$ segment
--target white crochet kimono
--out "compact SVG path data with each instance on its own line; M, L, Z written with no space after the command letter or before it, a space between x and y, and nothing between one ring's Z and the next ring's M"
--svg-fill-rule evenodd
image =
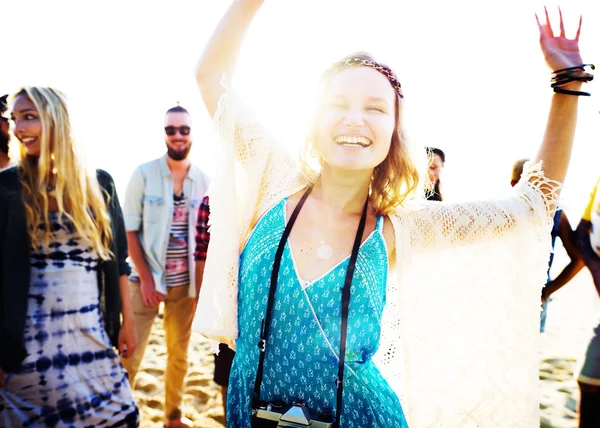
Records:
M504 199L469 203L421 203L412 208L401 208L389 216L395 230L397 261L395 274L389 275L387 302L383 318L381 345L375 357L376 364L400 398L411 427L539 427L537 340L539 328L541 286L545 283L550 247L550 235L557 185L545 179L538 165L528 170L515 190L515 195ZM215 118L221 152L210 191L211 213L211 239L194 328L212 339L230 342L237 337L237 287L239 255L256 222L272 206L305 186L297 161L256 123L230 90L221 98Z

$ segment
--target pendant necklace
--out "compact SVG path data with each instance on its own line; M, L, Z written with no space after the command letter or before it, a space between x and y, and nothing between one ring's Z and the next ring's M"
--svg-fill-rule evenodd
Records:
M320 244L320 245L317 249L317 257L320 259L325 260L329 259L333 255L333 251L332 247L328 245L322 240L321 239Z

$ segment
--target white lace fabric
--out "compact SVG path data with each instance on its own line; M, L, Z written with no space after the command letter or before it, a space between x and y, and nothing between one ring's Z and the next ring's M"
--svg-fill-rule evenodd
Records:
M549 256L552 218L560 185L545 178L540 164L528 166L513 196L497 200L467 203L413 203L389 216L395 231L397 261L394 274L389 275L386 306L383 317L381 343L374 360L400 398L411 427L539 427L537 339L539 326L541 288L545 282ZM298 161L263 130L232 91L221 97L215 118L219 147L218 171L209 190L211 205L210 225L211 239L194 328L212 339L231 344L238 334L237 317L237 287L239 254L258 219L272 206L305 186Z

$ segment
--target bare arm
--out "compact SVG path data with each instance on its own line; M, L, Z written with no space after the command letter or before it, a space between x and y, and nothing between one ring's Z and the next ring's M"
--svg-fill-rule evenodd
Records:
M129 290L128 275L121 275L119 278L120 293L121 299L121 309L123 325L124 324L134 321L134 315L133 308L130 297Z
M570 159L575 131L577 116L578 96L561 94L553 94L546 128L541 146L534 161L543 161L545 177L560 182L564 181ZM540 32L540 44L548 66L553 71L581 65L582 61L579 49L578 41L581 25L580 21L576 38L572 40L566 38L562 15L560 17L560 34L555 36L549 21L548 13L543 24L538 21ZM577 91L581 88L581 82L572 82L561 87L568 90Z
M128 251L131 259L140 277L140 284L142 296L145 306L156 307L164 300L164 295L156 291L156 287L153 275L147 264L144 256L144 252L136 231L127 231Z
M570 95L558 94L554 94L552 100L546 128L542 144L536 157L535 162L543 161L544 174L549 179L560 182L564 181L569 163L573 144L577 119L578 103L579 97ZM564 89L579 90L582 84L574 82L568 87Z
M575 232L576 246L582 259L585 262L586 266L594 262L594 258L597 258L597 256L593 250L590 243L589 238L589 233L591 226L591 222L581 219L577 227Z
M127 236L128 248L129 255L141 279L145 280L151 278L152 274L145 260L144 255L143 249L142 247L136 231L126 231Z
M578 259L572 260L555 279L551 281L544 287L542 291L542 295L543 301L550 297L553 293L561 288L568 283L571 279L575 277L578 272L585 266L582 260L579 257Z
M579 224L575 232L576 245L579 252L580 257L594 276L594 271L600 272L600 259L592 247L590 240L590 236L591 222L582 219Z
M542 297L544 301L551 295L566 284L583 268L584 264L583 260L580 258L575 245L575 233L571 228L568 220L563 211L562 213L559 225L559 236L567 253L570 258L570 262L554 280L550 281L542 291Z
M559 223L559 237L568 255L572 261L578 259L580 259L576 244L576 238L575 231L571 229L570 223L564 211L561 211L561 215Z
M220 83L223 75L231 76L234 72L241 45L254 16L262 4L264 0L234 0L214 31L205 48L196 66L195 72L198 85L204 102L209 113L212 117L216 110L218 102L224 90Z
M127 275L121 275L119 283L120 287L122 322L122 326L119 335L119 351L122 356L126 358L132 356L137 346L137 333L135 325L135 321L132 303L130 299L128 277Z
M579 224L576 230L576 238L577 248L582 259L590 271L596 288L600 294L600 258L592 247L590 240L590 236L591 222L586 220L582 219Z

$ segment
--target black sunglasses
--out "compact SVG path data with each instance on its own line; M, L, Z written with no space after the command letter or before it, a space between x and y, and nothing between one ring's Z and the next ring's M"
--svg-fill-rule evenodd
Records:
M176 126L166 126L165 129L165 133L169 136L174 136L177 132L178 131L182 136L186 136L190 134L191 128L188 126L174 127Z

